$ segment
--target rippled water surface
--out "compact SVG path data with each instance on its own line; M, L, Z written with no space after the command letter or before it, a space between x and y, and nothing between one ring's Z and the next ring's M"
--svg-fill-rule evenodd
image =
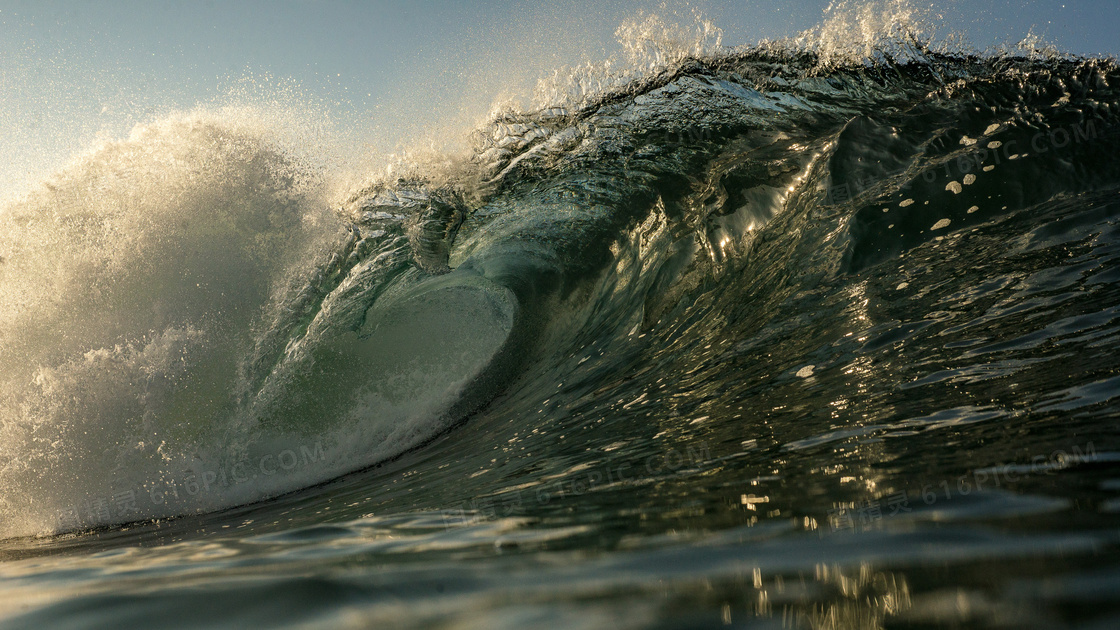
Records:
M256 626L559 627L1113 627L1120 618L1120 362L1114 349L1120 338L1120 72L1113 61L1046 56L949 54L917 48L862 63L827 63L825 52L776 45L746 50L692 51L589 97L526 113L506 111L475 133L475 155L453 172L377 179L340 201L326 198L313 176L248 123L199 112L153 123L73 164L3 213L0 326L0 533L0 627Z

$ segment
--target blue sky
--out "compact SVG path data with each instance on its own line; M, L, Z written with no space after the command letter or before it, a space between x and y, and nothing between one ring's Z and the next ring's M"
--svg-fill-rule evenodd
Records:
M724 44L736 45L789 36L818 24L829 0L762 1L696 0L689 3L634 0L541 3L521 0L370 2L299 1L187 2L29 2L0 0L0 141L8 153L0 169L0 199L14 195L91 143L97 133L122 136L136 123L195 106L276 99L330 116L337 137L349 137L350 151L385 152L439 120L469 121L484 113L497 94L524 92L538 77L559 66L604 58L617 50L614 29L641 10L679 16L683 21L696 8L725 32ZM914 2L912 6L932 6L942 32L961 33L979 47L1020 40L1030 32L1064 50L1081 54L1120 54L1120 4L1114 0L946 0Z

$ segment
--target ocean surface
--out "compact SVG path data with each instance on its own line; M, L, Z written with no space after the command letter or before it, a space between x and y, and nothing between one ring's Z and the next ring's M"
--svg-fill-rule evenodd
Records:
M253 113L199 109L150 121L120 140L105 139L0 213L0 628L230 627L609 628L1113 628L1120 624L1120 74L1116 62L1027 47L973 52L892 33L859 41L832 23L801 39L730 49L702 37L686 45L630 35L631 65L570 68L543 84L532 106L500 108L469 136L468 154L403 160L341 193Z

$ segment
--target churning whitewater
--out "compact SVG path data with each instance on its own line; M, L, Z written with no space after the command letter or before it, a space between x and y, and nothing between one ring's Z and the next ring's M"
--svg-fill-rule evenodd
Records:
M664 434L680 441L723 426L754 452L783 458L849 438L870 436L913 449L947 426L1043 422L1052 412L1077 413L1085 439L1104 429L1116 391L1120 185L1116 63L1033 50L975 53L933 48L903 33L839 47L836 23L808 39L729 51L707 30L692 44L651 39L636 21L628 43L636 61L624 72L579 68L532 108L502 110L472 135L472 154L443 169L400 168L334 200L324 177L245 113L195 111L139 126L128 138L101 143L0 214L0 537L37 535L219 510L306 488L396 457L483 415L508 419L512 433L484 432L458 445L462 452L563 448L532 443L551 431L615 424L610 453L645 456ZM793 509L823 518L827 506L810 501Z

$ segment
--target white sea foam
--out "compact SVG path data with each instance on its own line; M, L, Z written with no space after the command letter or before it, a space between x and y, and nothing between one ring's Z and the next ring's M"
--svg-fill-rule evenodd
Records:
M104 140L0 214L0 390L4 402L0 409L0 530L27 533L51 530L58 512L168 474L170 464L186 461L228 414L228 395L254 322L276 286L325 238L330 222L323 175L270 135L268 118L256 111L176 114L155 123L136 127L126 140Z

